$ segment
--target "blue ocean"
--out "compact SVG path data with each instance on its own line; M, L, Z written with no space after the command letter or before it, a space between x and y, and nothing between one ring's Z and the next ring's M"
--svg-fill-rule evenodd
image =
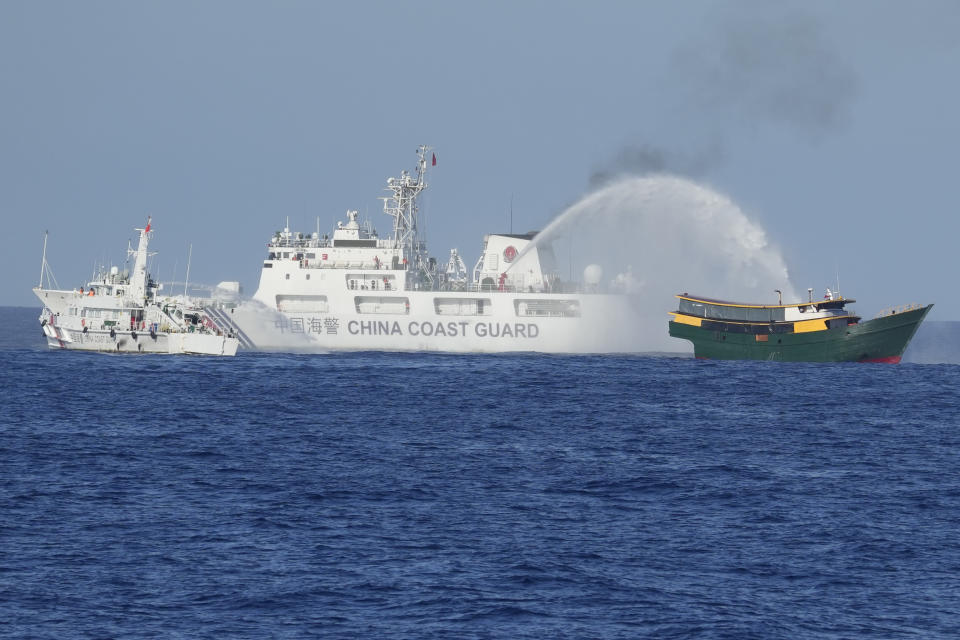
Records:
M242 353L234 358L100 355L46 350L32 309L3 309L0 440L0 637L25 638L957 638L960 622L960 366L949 364L805 364L700 361L688 357L499 355L491 356L379 353L308 355Z

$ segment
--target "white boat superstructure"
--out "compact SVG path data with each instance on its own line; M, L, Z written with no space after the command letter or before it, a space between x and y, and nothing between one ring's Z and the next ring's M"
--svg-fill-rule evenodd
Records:
M369 222L360 223L357 211L350 211L330 234L290 232L289 225L271 237L262 266L259 286L253 298L234 309L228 316L245 347L282 350L399 350L469 352L533 351L544 352L631 352L637 326L633 322L629 295L600 292L600 267L587 266L584 285L561 281L551 246L535 242L535 233L486 235L480 257L470 272L455 248L445 263L429 257L419 224L417 197L424 189L428 159L437 162L429 147L419 147L416 173L388 179L383 212L392 218L392 232L382 238Z
M128 255L134 257L132 272L113 267L98 274L83 288L67 290L43 287L47 268L45 245L40 285L32 290L44 306L39 319L49 347L59 349L132 353L149 353L235 355L240 341L219 318L224 314L213 301L204 301L184 295L161 297L162 286L154 282L147 270L148 246L153 227L149 218L146 227L140 230L137 250L128 249Z

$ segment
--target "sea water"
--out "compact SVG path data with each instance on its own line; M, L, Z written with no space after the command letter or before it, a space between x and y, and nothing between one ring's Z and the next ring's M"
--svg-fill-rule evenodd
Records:
M325 355L243 354L234 358L106 355L45 350L33 310L3 310L8 332L0 343L0 506L0 636L7 638L645 638L953 638L960 627L960 400L960 368L954 365L805 364L701 361L686 357L346 353Z

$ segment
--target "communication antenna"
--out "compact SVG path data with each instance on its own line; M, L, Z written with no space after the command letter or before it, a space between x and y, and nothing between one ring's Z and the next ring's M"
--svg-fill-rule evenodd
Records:
M45 269L46 263L45 255L46 253L48 234L48 230L45 230L41 265L40 278L38 288L41 289L43 288L43 277Z
M778 304L781 305L782 305L782 292L780 289L776 289L775 291L778 295Z
M188 253L188 260L186 269L186 273L184 287L184 297L187 297L187 292L189 277L191 260L192 256L192 245L190 243Z
M511 193L510 200L510 233L513 234L513 193Z

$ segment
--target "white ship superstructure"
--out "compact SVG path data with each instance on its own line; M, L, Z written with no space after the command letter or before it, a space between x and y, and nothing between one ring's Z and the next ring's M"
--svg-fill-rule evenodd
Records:
M331 234L293 232L287 227L270 238L255 296L228 314L244 344L263 349L351 350L416 350L464 352L532 351L545 352L630 352L636 325L632 323L628 296L600 292L600 268L592 265L586 269L584 285L561 281L551 246L534 242L535 234L491 234L484 237L481 255L470 271L456 249L451 250L445 263L429 257L418 223L417 196L424 190L429 148L421 145L415 175L405 172L388 180L383 212L392 218L392 231L382 238L368 222L361 224L357 211L350 211Z
M161 296L161 285L154 282L147 270L148 246L152 228L149 220L144 229L138 229L139 241L137 250L128 249L128 254L134 257L132 272L114 267L103 270L82 288L67 290L43 287L44 277L48 271L45 246L40 285L33 290L44 306L39 319L49 348L126 353L157 353L221 355L234 355L240 343L221 319L224 313L213 301L204 301L185 296Z

